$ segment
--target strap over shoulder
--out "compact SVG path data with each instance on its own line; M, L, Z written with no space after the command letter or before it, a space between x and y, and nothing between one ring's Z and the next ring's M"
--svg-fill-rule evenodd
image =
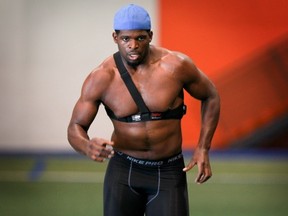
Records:
M149 110L144 101L141 95L137 89L129 73L123 64L121 56L119 52L116 52L113 56L117 67L123 80L131 95L133 99L137 105L141 113L148 113L149 111Z

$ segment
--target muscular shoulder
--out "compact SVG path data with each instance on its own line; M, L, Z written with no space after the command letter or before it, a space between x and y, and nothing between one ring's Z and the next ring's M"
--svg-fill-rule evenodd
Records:
M183 86L188 92L192 96L198 99L205 99L210 96L216 94L215 88L213 84L209 79L202 71L198 69L194 63L191 58L182 53L178 52L166 51L166 55L163 55L162 59L163 59L162 63L167 70L171 70L173 74L178 80L182 82Z
M115 64L112 56L111 56L106 59L97 67L89 74L88 79L89 80L90 80L97 83L97 85L101 84L102 83L106 84L107 82L109 83L113 78L115 74Z
M190 57L180 52L172 51L166 49L160 48L161 54L161 68L170 73L171 73L181 81L185 82L193 80L193 79L199 75L199 71L193 61Z
M82 97L84 97L88 100L92 100L96 101L101 99L105 93L106 89L109 87L115 76L115 66L112 55L105 60L88 75L83 85L82 90Z

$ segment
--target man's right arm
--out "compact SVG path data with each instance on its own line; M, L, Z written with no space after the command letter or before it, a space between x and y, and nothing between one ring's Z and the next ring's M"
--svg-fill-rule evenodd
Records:
M79 152L87 156L93 160L101 162L106 158L112 157L114 151L110 148L106 148L107 145L113 146L113 142L100 138L94 138L90 139L88 135L88 130L94 119L97 114L100 102L97 98L99 97L99 90L95 89L93 74L90 74L84 83L82 89L81 95L74 108L71 119L69 124L67 133L69 142L74 149Z

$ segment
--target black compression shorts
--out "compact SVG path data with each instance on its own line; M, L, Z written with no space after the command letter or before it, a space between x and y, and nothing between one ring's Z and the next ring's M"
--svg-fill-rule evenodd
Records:
M104 184L104 216L143 216L145 212L145 216L188 216L189 214L187 186L186 173L182 170L184 167L184 162L182 154L179 154L164 160L154 161L138 159L116 151L114 157L110 159L107 169Z

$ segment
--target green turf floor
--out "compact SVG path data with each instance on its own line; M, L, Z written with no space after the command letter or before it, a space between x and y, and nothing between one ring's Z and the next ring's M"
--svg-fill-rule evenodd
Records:
M75 216L102 216L102 194L103 180L105 169L107 163L99 164L82 158L48 157L0 157L0 215L3 216ZM268 159L264 158L250 159L245 158L223 159L215 158L212 160L213 176L206 184L200 185L193 184L196 173L196 169L188 173L189 190L190 215L195 216L288 216L288 159Z

